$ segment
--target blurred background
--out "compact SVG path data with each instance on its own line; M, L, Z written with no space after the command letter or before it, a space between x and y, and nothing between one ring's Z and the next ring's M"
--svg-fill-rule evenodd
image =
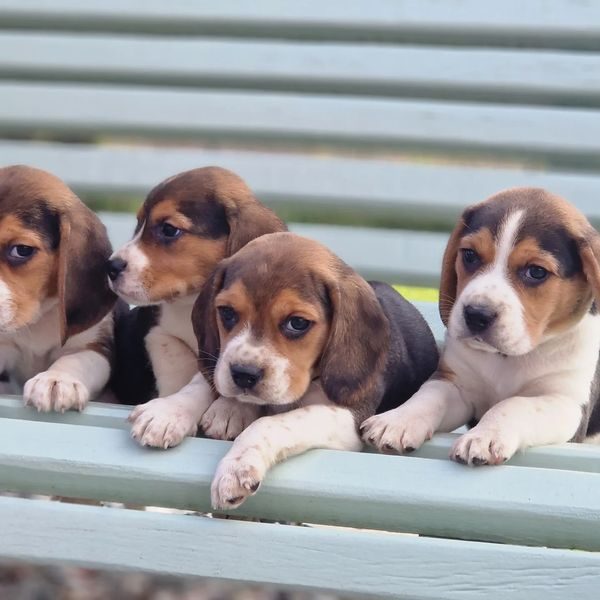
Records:
M464 207L508 186L533 185L546 187L574 201L598 226L600 177L600 10L597 3L571 0L490 3L473 0L258 0L198 1L175 0L0 0L0 165L24 163L50 170L65 180L92 207L101 212L115 246L122 244L133 232L135 211L148 191L161 180L185 169L214 164L232 169L246 180L257 196L291 224L293 230L324 242L365 276L397 283L407 296L417 302L440 337L441 329L435 307L441 255L451 226ZM155 598L306 598L310 596L172 579L65 569L18 566L0 570L0 598L22 599Z

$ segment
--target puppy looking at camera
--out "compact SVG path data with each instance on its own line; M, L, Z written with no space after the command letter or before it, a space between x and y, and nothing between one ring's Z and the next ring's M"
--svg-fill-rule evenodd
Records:
M202 286L219 261L235 252L249 241L265 233L286 229L274 213L258 202L241 178L229 171L216 167L205 167L184 172L162 182L149 193L137 216L137 225L133 239L111 257L108 267L108 275L112 289L127 302L139 306L119 319L116 328L117 354L115 375L112 380L112 388L121 402L128 404L140 404L131 412L132 436L144 445L166 448L177 445L187 436L196 434L199 423L209 437L232 439L260 413L256 407L239 405L226 398L214 399L212 390L198 369L198 348L191 324L192 308Z
M466 423L476 425L455 442L450 458L469 465L502 464L520 449L533 446L584 440L600 431L599 388L600 317L597 308L600 297L600 237L583 215L566 201L541 189L523 188L501 192L482 203L466 209L451 236L444 256L440 295L440 312L448 331L439 369L414 397L399 408L367 420L362 426L364 439L381 450L402 452L417 448L436 431L449 432Z
M212 502L215 509L235 508L256 491L270 467L286 458L313 448L359 450L362 446L357 426L368 416L397 405L412 395L437 367L438 353L432 333L418 311L389 286L382 283L368 283L321 244L290 233L274 233L253 241L219 265L198 298L192 318L200 349L200 360L203 371L221 396L236 398L241 405L265 407L269 414L255 421L237 437L232 448L219 464L212 486Z
M25 166L0 167L0 372L6 373L16 389L23 389L24 402L40 411L83 409L89 400L100 393L109 379L112 348L113 319L111 310L117 298L106 283L105 264L112 250L105 229L99 220L60 179L46 172Z

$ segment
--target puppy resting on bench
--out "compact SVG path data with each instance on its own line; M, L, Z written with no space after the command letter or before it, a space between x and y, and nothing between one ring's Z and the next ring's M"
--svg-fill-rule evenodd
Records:
M363 426L364 439L382 450L404 452L417 448L436 431L450 431L467 423L476 425L456 441L450 455L454 460L471 465L504 463L520 448L582 440L600 432L599 384L600 318L597 307L600 300L600 236L581 213L565 201L541 189L522 188L505 191L465 211L452 234L443 261L440 301L440 313L449 330L439 369L414 397L401 407L366 421Z
M105 264L111 250L104 226L98 219L61 180L46 172L25 166L0 168L0 372L7 373L12 383L23 388L24 401L41 411L83 409L88 401L102 390L109 379L113 324L112 307L117 299L106 283Z
M116 369L111 386L121 402L131 404L143 403L131 412L132 436L144 445L163 447L176 446L187 436L194 435L200 422L207 435L218 438L232 439L250 422L258 416L256 407L240 406L224 397L213 403L213 392L198 370L197 343L191 325L191 312L200 289L219 261L235 252L249 241L265 233L285 230L285 226L274 213L258 202L241 178L229 171L216 167L205 167L184 172L162 182L149 193L137 216L138 222L133 239L111 257L108 274L112 288L123 300L140 306L118 320Z
M290 233L275 233L255 240L219 265L198 298L192 318L200 349L200 361L204 372L222 396L236 399L243 405L265 407L270 414L255 421L237 437L232 448L219 465L212 486L212 502L215 509L235 508L256 491L270 467L286 458L313 448L356 450L362 448L357 426L368 416L397 405L412 395L437 367L438 353L432 333L417 310L385 283L368 283L322 245Z

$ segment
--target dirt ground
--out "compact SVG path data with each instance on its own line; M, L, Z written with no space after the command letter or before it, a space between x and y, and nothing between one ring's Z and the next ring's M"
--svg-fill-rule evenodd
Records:
M23 566L0 566L0 600L336 600L332 595L266 589L258 586L249 587L204 580L194 580L161 576L151 576L139 573L123 573L95 571L78 568Z

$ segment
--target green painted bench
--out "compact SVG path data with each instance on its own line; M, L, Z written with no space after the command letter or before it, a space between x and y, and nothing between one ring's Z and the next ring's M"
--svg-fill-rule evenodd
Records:
M101 213L116 246L133 232L132 213L105 212L135 207L158 180L187 168L216 163L242 174L260 198L291 222L291 229L323 241L366 276L411 285L436 286L447 232L463 206L510 185L539 185L567 196L600 226L600 5L582 0L480 2L476 0L334 0L191 2L184 0L0 0L0 164L27 163L56 172ZM439 436L409 458L315 450L275 468L259 492L236 513L272 522L225 520L195 514L208 511L211 474L229 444L197 438L167 452L139 448L127 435L126 408L93 403L83 414L41 415L22 407L19 397L0 400L0 489L17 493L0 497L0 559L170 573L323 590L347 596L429 600L597 598L600 588L600 448L583 445L534 449L497 468L467 469L446 459L453 435ZM34 494L123 503L120 509L28 498ZM444 333L434 304L418 303L440 340ZM130 508L142 505L174 509L169 512Z

